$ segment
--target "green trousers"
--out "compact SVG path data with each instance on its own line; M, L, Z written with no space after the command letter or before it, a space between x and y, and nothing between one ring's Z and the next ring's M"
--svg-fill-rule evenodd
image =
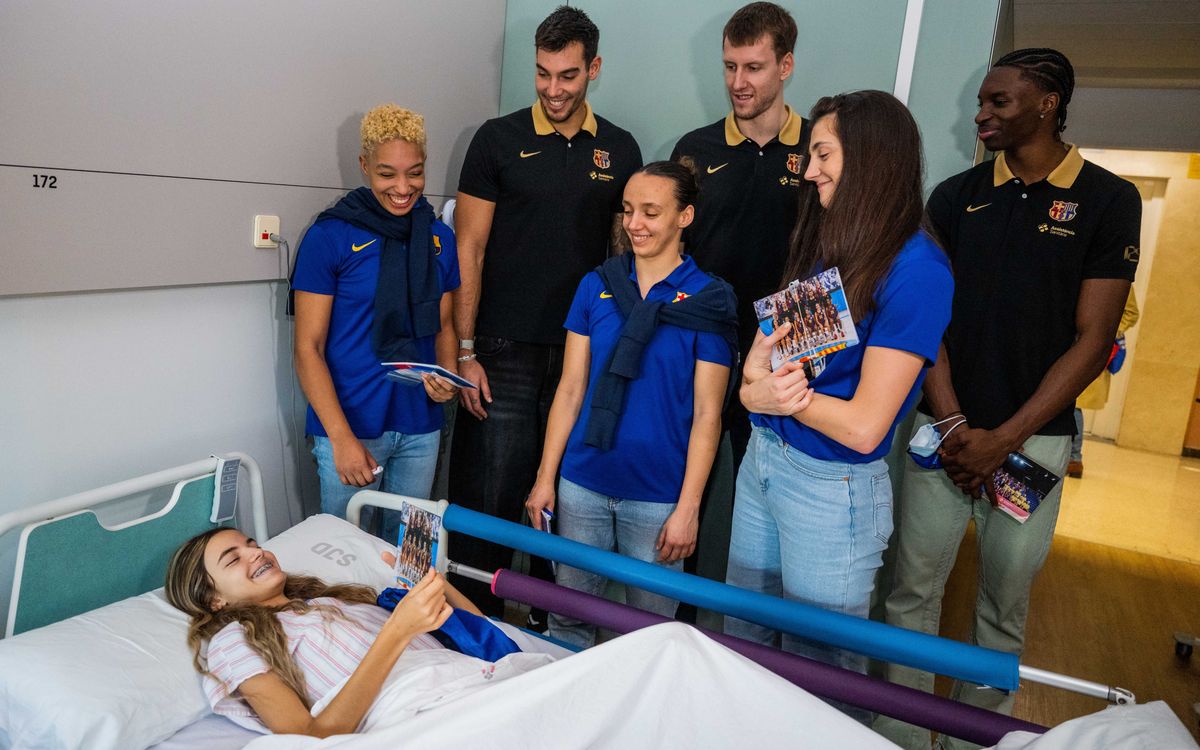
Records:
M1062 486L1061 480L1023 525L992 506L987 499L973 500L955 487L943 470L926 470L907 459L897 505L894 537L896 558L892 588L886 602L886 620L891 625L937 635L945 584L954 564L969 520L974 519L978 543L979 579L977 596L969 643L1019 655L1023 652L1025 626L1031 586L1047 555L1058 515ZM1070 436L1032 436L1020 452L1061 477L1069 460ZM957 680L951 695L957 701L1004 713L1011 713L1015 695ZM874 725L874 729L904 748L929 750L929 731L880 715ZM887 665L887 677L892 682L932 692L935 678L931 673L897 665ZM938 740L943 748L972 748L977 746L944 736ZM912 431L933 420L918 412Z

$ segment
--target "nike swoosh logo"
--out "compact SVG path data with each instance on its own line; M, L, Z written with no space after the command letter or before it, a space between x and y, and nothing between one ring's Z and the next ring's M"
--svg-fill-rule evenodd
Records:
M529 152L525 152L523 149L520 153L520 158L525 159L537 155L541 153L541 151Z
M711 166L711 165L706 168L707 174L712 174L718 171L728 165L728 162L715 167Z
M966 209L967 213L972 213L991 205L991 203L986 203L988 204L984 204L977 206L973 206L969 205Z
M356 253L360 251L369 246L377 241L377 239L374 239L364 244L358 245L352 244L351 251Z
M608 299L613 297L612 293L606 292L601 292L599 296L600 296L601 299Z

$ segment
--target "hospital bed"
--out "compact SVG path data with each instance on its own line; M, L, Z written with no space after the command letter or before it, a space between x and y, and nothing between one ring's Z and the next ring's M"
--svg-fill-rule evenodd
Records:
M313 574L331 581L363 583L379 590L391 583L392 570L378 556L391 546L334 517L317 515L271 539L268 534L261 475L253 459L241 453L204 460L0 516L0 541L9 532L19 535L4 641L0 641L0 747L156 748L164 750L239 749L260 736L210 712L185 643L186 617L167 605L159 588L170 553L185 539L215 525L230 524L228 459L236 461L249 489L251 533L278 556L284 570ZM543 549L541 544L567 542L451 507L446 509L445 525L453 531L473 533L576 565L592 565L572 549ZM173 489L164 508L141 518L104 526L93 511L101 504L165 485ZM561 593L541 591L515 574L460 570L463 574L488 577L500 591L530 600L539 596L553 609L565 606ZM540 651L560 657L571 653L560 645L504 623L499 624L525 651ZM611 610L594 621L617 630L653 624L636 611ZM352 500L351 519L363 504L396 507L405 499L366 491ZM1038 739L1037 728L1025 739L1014 733L1005 747L1053 747L1054 731ZM791 664L797 685L810 665L797 665L799 657L767 656ZM1168 726L1162 716L1145 716L1147 730L1161 731ZM584 615L596 614L605 604L576 600ZM839 726L846 718L828 708L830 726ZM1134 727L1138 718L1126 713L1119 724ZM653 589L655 581L627 580ZM619 578L629 571L607 571Z
M218 459L210 458L0 516L0 540L9 532L19 535L4 640L0 641L0 748L10 747L187 750L233 750L260 736L210 712L186 645L187 618L167 604L160 589L171 552L189 537L220 524L212 520L218 487ZM391 570L378 556L387 544L332 516L316 516L271 539L268 533L260 469L250 456L234 453L224 458L238 460L249 498L252 535L277 554L285 570L382 589L391 584ZM104 526L94 512L104 504L166 486L172 491L164 507L144 517ZM565 656L567 649L507 624L499 624L522 648Z

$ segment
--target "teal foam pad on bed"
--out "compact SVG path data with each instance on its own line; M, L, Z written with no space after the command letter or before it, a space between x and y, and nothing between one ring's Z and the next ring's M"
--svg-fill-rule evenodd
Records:
M216 525L210 521L214 491L214 476L208 476L182 482L176 486L172 500L163 511L116 529L104 529L93 512L87 511L28 526L24 537L24 558L18 590L11 606L17 607L13 634L40 627L162 586L170 556L183 541Z

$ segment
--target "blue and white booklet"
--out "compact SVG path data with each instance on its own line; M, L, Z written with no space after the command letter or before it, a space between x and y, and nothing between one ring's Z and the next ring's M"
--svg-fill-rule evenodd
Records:
M422 384L422 375L428 373L437 375L449 381L460 388L478 388L475 384L448 370L436 364L409 362L382 362L381 365L392 369L388 373L388 377L394 378L407 383L416 384Z

